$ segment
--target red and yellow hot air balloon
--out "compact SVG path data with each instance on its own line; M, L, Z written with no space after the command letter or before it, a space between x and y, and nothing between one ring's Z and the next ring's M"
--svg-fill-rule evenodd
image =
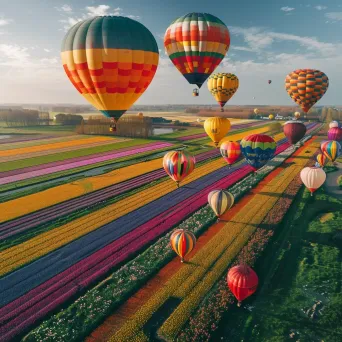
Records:
M222 156L229 166L233 164L240 158L241 154L241 148L239 143L238 142L228 141L224 141L220 146L220 152Z
M227 26L218 18L210 14L204 13L190 13L175 20L167 29L164 38L164 45L167 53L172 62L190 84L195 84L200 88L213 71L215 70L227 53L230 43L230 35Z
M327 90L329 85L329 81L327 76L322 72L318 70L312 69L299 69L292 72L286 76L285 83L285 88L289 95L302 109L306 114L312 106L321 99Z
M194 170L196 161L192 155L186 151L170 151L164 155L163 162L163 167L166 172L170 177L171 179L175 181L178 188L180 182Z
M210 76L208 80L208 89L215 99L219 104L222 112L224 111L223 107L235 93L239 86L239 80L237 76L233 74L229 73L215 73Z
M238 306L241 306L241 302L245 299L250 296L256 291L258 284L258 277L254 270L250 267L246 265L239 265L232 267L229 271L227 276L227 280L228 286L231 291L238 301Z
M176 230L171 234L170 241L172 249L181 257L181 261L183 264L185 256L191 252L195 246L196 242L196 238L194 234L192 232L185 230L181 229L177 229L179 230Z
M159 60L159 50L155 39L149 30L142 24L129 18L117 16L95 17L79 22L68 31L62 43L61 56L64 69L71 82L83 97L106 116L112 118L115 126L116 121L133 105L149 86L156 72Z
M311 193L311 196L313 196L313 192L315 191L322 186L326 179L326 174L323 170L322 168L312 167L306 167L301 171L300 176L302 181Z
M316 158L317 161L320 166L320 167L324 167L327 163L328 161L327 157L323 154L318 154Z
M300 141L305 135L307 129L303 122L295 120L291 121L287 121L284 125L283 127L284 133L288 140L291 145L293 145Z
M224 138L229 131L231 126L230 121L226 118L217 117L213 117L205 120L204 125L204 130L214 143L217 148L219 143L223 138Z

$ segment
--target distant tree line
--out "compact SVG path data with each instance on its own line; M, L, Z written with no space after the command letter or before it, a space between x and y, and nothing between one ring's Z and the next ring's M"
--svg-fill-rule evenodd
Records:
M0 121L5 123L8 127L29 126L35 126L40 124L40 122L39 111L35 110L15 109L9 109L7 110L1 110L0 113Z
M79 125L83 121L83 117L80 115L68 114L64 114L60 113L60 114L55 115L55 121L57 124L66 125Z

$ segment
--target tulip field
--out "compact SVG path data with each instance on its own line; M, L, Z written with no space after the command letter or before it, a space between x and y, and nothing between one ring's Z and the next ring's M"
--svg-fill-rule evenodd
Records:
M236 314L235 298L227 287L226 277L229 267L243 262L266 274L260 277L261 286L267 279L265 268L265 255L277 255L281 260L283 221L293 212L293 205L309 194L303 189L299 174L304 167L313 165L322 140L317 133L324 128L320 123L305 123L306 133L300 144L290 146L280 124L278 131L263 121L234 120L226 140L239 141L249 134L269 134L277 144L274 158L254 174L252 168L242 157L230 168L201 127L145 139L81 135L3 138L0 145L0 341L121 341L216 341L227 335L232 341L237 335L219 322L224 318L245 329L247 335L257 341L256 335L246 323L247 319L260 322L257 315L244 309ZM196 158L196 168L177 187L162 167L165 152L185 148ZM170 235L176 229L186 229L198 238L195 247L182 263L170 247ZM208 204L208 193L216 189L227 189L234 196L235 204L218 220ZM267 293L262 290L245 301L251 305L256 301L267 310L276 310L267 306ZM305 205L297 204L304 215L308 215ZM265 326L260 326L263 333L267 335Z

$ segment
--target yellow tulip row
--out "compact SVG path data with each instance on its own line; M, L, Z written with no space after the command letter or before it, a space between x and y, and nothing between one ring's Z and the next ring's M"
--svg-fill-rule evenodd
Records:
M16 268L34 260L94 230L113 221L118 218L151 202L175 190L177 185L170 179L166 180L144 191L144 197L139 192L133 195L88 215L82 217L62 226L39 235L23 243L8 249L0 253L0 275L6 274ZM221 159L206 163L193 171L180 185L184 185L202 177L222 167L226 167L226 163Z
M307 162L307 158L294 158L294 164L288 167L265 186L262 191L254 196L249 203L232 218L200 251L173 276L164 287L160 290L128 320L125 325L111 337L110 341L127 341L134 337L140 336L143 327L153 314L157 310L171 297L182 299L181 303L159 329L159 335L168 340L173 340L193 312L209 290L222 275L236 255L245 244L256 228L274 205L278 199L277 194L281 195L293 179ZM316 150L315 146L311 146L302 151L301 156L311 157Z
M156 160L132 165L124 168L112 171L108 173L79 180L66 184L58 186L30 195L6 202L0 204L0 222L16 218L44 208L78 197L87 193L101 189L124 181L155 170L162 166L162 158Z
M55 143L36 146L19 148L16 149L0 151L0 157L13 156L11 155L27 154L35 152L40 152L53 149L57 149L67 147L74 146L91 144L92 143L106 141L110 141L115 142L116 139L115 139L108 137L104 137L98 136L100 137L94 137L86 139L78 139L70 141L64 142L59 142Z

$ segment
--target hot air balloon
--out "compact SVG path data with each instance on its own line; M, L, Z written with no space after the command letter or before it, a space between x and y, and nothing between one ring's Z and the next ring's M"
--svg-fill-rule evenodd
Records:
M257 116L259 112L258 108L255 108L254 111L254 112Z
M179 187L179 183L194 170L195 166L195 158L191 154L186 151L170 151L164 155L163 162L163 167L166 172L170 177L173 180L177 183L177 187Z
M273 120L274 119L274 115L272 114L270 114L269 117L270 120Z
M234 202L234 197L230 192L223 190L212 190L208 195L208 202L210 206L214 212L216 216L220 218L223 214L233 206Z
M212 117L205 120L204 125L204 130L214 143L216 147L217 147L219 143L226 135L229 132L231 125L229 120L225 118L216 117Z
M141 112L139 112L138 115L139 118L143 118L143 113Z
M329 128L338 128L339 126L339 125L338 121L332 121L331 123L330 121Z
M227 162L229 166L236 162L239 158L241 154L241 150L240 145L238 142L228 141L224 141L220 146L220 152L225 161Z
M243 154L247 162L255 171L265 165L268 161L272 159L276 150L276 143L273 138L267 135L261 134L252 134L242 139L240 143Z
M341 154L341 145L336 141L325 141L321 143L321 150L326 157L333 162L335 161L337 157Z
M284 125L283 127L284 133L288 140L291 145L293 145L300 141L305 135L307 129L303 122L295 120L296 121L287 121Z
M313 192L315 191L322 186L326 179L326 174L323 170L322 168L312 167L306 167L301 171L300 175L301 179L304 184L309 190L311 192L311 196L313 196Z
M230 98L234 95L237 90L239 86L239 80L236 75L229 73L217 73L211 75L208 80L208 89L219 104L222 112L224 111L223 107Z
M342 128L337 127L333 127L328 130L328 139L331 140L338 141L338 142L342 141Z
M328 161L327 157L323 154L318 154L316 157L316 159L320 167L324 167L327 163Z
M298 111L294 113L295 118L298 119L299 119L301 115L300 112L299 113Z
M199 123L202 121L199 117L197 120L198 124Z
M196 238L194 234L192 232L185 230L181 229L177 229L179 230L176 230L171 234L170 241L172 249L181 257L181 261L183 264L185 256L191 252L195 246L196 242Z
M167 53L172 62L190 84L195 84L200 88L213 71L215 70L227 53L230 43L230 35L227 26L219 19L211 14L203 13L190 13L175 20L167 29L164 38L164 45Z
M272 82L272 80L268 80L268 84L271 84Z
M229 271L227 275L227 280L228 286L231 291L235 297L238 301L237 306L241 307L241 302L245 299L250 296L256 291L258 284L258 277L252 268L246 265L239 265L232 267Z
M299 69L292 72L286 76L285 82L285 86L286 90L290 96L302 109L306 114L312 106L318 101L319 101L328 89L329 81L327 76L322 72L318 70L310 69Z
M64 69L71 82L84 98L105 115L113 120L112 130L116 131L116 122L137 100L144 92L151 82L157 69L159 58L159 50L155 39L149 30L142 24L129 18L118 16L105 16L103 17L94 17L77 23L68 31L62 43L61 56Z

